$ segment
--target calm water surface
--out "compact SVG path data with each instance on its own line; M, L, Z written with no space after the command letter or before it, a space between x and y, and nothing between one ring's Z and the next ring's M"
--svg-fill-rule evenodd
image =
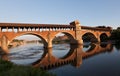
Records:
M90 45L78 46L73 45L71 46L67 44L61 44L53 45L53 48L51 49L42 49L43 45L33 44L26 44L28 45L24 45L9 49L10 50L10 54L6 56L0 56L4 59L7 59L16 64L25 65L31 65L34 67L39 67L44 70L46 70L55 74L58 76L120 76L120 50L118 47L120 47L119 44L117 47L117 48L111 44L94 44Z

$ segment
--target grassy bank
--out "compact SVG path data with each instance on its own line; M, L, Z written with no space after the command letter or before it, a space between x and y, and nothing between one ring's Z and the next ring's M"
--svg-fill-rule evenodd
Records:
M42 70L38 68L34 68L30 66L24 66L16 65L8 61L4 61L0 59L0 76L56 76L52 74L45 71L42 71Z

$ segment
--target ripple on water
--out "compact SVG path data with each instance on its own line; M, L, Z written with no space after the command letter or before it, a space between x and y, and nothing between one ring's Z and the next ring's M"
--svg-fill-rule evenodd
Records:
M35 44L28 44L26 45L22 46L24 45L20 46L10 49L10 53L9 57L11 61L17 64L22 64L27 65L32 63L38 59L41 58L42 55L44 51L42 46Z

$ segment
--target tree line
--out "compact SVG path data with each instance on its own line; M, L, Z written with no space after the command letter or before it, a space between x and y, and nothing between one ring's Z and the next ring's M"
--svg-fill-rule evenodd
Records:
M120 27L116 28L118 29L114 29L111 33L111 35L110 39L112 40L119 41L120 43Z

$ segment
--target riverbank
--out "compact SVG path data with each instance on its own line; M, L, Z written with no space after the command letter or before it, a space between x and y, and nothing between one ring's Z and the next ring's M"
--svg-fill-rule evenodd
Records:
M12 62L6 61L0 59L0 76L56 76L51 73L49 73L40 69L41 68L34 68L31 66L26 66L13 64Z

